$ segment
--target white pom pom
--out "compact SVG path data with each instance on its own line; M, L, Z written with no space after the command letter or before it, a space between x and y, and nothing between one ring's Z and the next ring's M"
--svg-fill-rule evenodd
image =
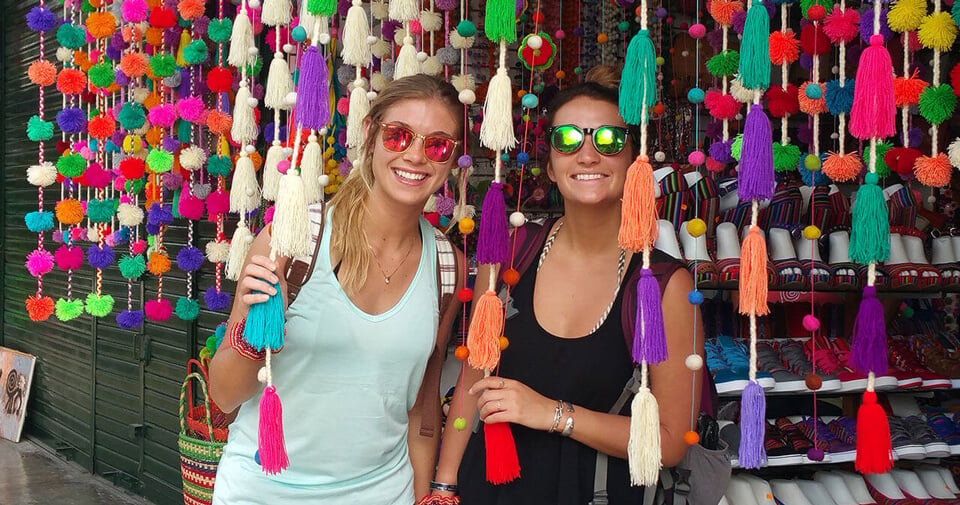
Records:
M664 152L660 151L656 151L654 155L654 157L655 161L660 162L664 162L666 158L666 156Z
M735 118L737 121L741 121L745 118L744 117L742 113L738 113L735 117Z
M390 0L388 4L388 12L390 19L403 22L417 19L420 13L420 2L416 0Z
M326 126L324 126L319 129L317 133L320 137L326 136L328 133L329 132Z
M237 213L246 213L258 208L260 204L260 189L258 185L253 162L248 156L240 156L237 161L232 181L230 196L230 211Z
M394 34L393 38L396 45L402 45L406 43L405 40L408 36L407 31L402 28L397 28ZM413 44L413 38L410 39L410 44Z
M693 371L697 371L701 369L703 365L703 359L700 355L696 354L689 354L685 359L685 365L689 370Z
M937 196L935 195L929 195L927 198L927 202L931 204L935 204L937 201Z
M518 228L522 226L526 223L526 217L522 212L516 211L510 214L509 219L511 226Z
M253 29L249 18L246 9L241 9L234 20L232 33L230 39L230 44L227 61L231 65L235 67L240 67L249 64L254 64L256 57L256 53L251 55L249 51L250 47L255 47Z
M432 76L437 76L443 71L443 67L439 60L436 56L429 56L423 63L422 61L421 69L423 73Z
M205 250L207 258L211 263L222 263L227 261L229 257L230 245L228 242L224 241L220 242L212 241L206 244Z
M282 47L283 52L287 54L295 54L297 50L297 46L293 44L289 43L285 43Z
M329 175L325 174L321 174L317 179L318 183L321 187L325 187L329 185L330 181Z
M472 47L474 43L474 37L467 37L465 38L461 36L454 30L453 30L448 33L449 36L450 46L456 49L462 49Z
M342 45L343 49L341 55L344 63L355 66L365 66L370 62L371 56L371 50L370 45L367 41L369 33L369 25L365 11L363 7L359 5L352 5L348 11L347 15L343 28L343 40Z
M739 78L731 80L730 93L738 102L745 103L750 103L753 101L755 94L755 90L747 88L745 88Z
M416 55L417 60L422 64L424 62L429 58L429 54L423 51L419 51Z
M350 147L357 147L361 145L363 141L363 121L369 111L370 106L366 91L362 86L356 85L350 94L350 102L347 123L347 128L346 145Z
M370 81L372 90L378 91L382 91L389 81L386 78L381 72L376 72L372 74Z
M382 20L388 17L389 13L389 9L386 3L382 1L373 1L370 6L371 14L374 18L378 20Z
M270 244L271 249L275 250L278 255L290 258L304 256L310 253L310 222L303 182L298 172L294 170L289 170L281 177L279 192L280 197L276 202Z
M430 33L440 30L442 27L442 18L439 13L425 10L420 12L420 23L423 31Z
M510 78L505 68L501 67L490 81L484 105L484 119L481 124L480 135L480 141L485 147L495 150L503 151L511 149L516 145L516 140L513 127L512 104L512 91Z
M297 96L297 92L293 91L284 96L284 103L291 107L296 104Z
M536 50L541 48L543 43L543 39L538 35L535 34L530 36L527 40L527 45L532 49Z
M259 54L259 49L255 46L251 46L247 48L247 53L252 56L255 57Z
M470 74L459 74L452 77L451 82L458 91L462 91L465 89L475 90L476 84L474 77Z
M951 142L948 148L948 156L952 165L956 168L960 169L960 137Z
M142 104L149 95L149 91L146 88L138 87L131 90L131 96L134 102Z
M242 272L243 264L253 239L251 232L242 221L236 228L229 246L229 253L226 262L226 268L225 272L228 279L235 281L239 280Z
M248 154L253 154L256 150L255 146L251 145L247 145L242 149Z
M321 33L317 38L318 43L322 45L326 45L330 42L331 38L330 34L328 33Z
M366 39L366 41L368 45L372 45L378 41L379 39L377 36L373 35L368 35Z
M283 156L284 158L288 158L292 156L294 151L292 147L284 147L283 150Z
M131 227L135 227L143 223L144 213L143 209L138 206L127 203L122 203L118 206L117 213L118 221L122 226Z
M371 90L366 93L368 101L372 102L377 96L377 94L376 92Z
M261 367L258 371L257 377L259 382L265 384L267 383L267 371L266 367Z
M287 62L282 53L275 53L270 65L267 79L264 102L267 107L274 110L290 110L290 105L286 103L285 99L288 94L293 91L294 87L292 76Z
M248 3L247 1L249 7L254 9L259 8L261 4L260 0L248 0Z
M264 165L262 195L264 199L271 201L277 200L279 186L281 175L277 168L280 161L284 158L283 149L279 141L275 141L268 150L265 158Z
M57 60L62 63L67 63L73 61L73 51L65 47L58 47L57 49L56 56Z
M417 52L410 38L406 38L411 42L403 45L397 58L394 73L394 81L407 76L415 75L420 73L420 65L416 57Z
M31 165L27 170L27 180L31 185L39 187L46 187L51 185L56 182L57 172L56 167L50 162L45 161L42 165Z
M263 3L263 8L261 12L261 19L264 24L268 26L288 25L292 19L292 4L291 0L265 0Z
M318 143L316 137L313 136L304 149L300 165L301 177L303 180L304 194L307 204L318 202L323 197L322 188L316 180L320 173L323 162L322 156L323 152L322 146Z
M180 151L179 159L181 167L189 171L194 171L202 168L207 158L206 152L201 148L197 146L190 146Z
M375 43L370 46L371 54L379 59L384 59L390 52L390 46L388 42L382 39L378 39Z
M460 102L466 105L471 105L475 103L476 99L475 93L470 89L464 89L458 94L458 98Z
M234 139L241 143L247 143L256 139L257 135L257 126L253 108L250 104L251 97L248 87L242 82L237 93L233 113L233 120L231 128L231 134Z
M249 106L253 109L257 108L259 104L259 100L256 98L251 96L251 97L247 99L247 102Z
M86 230L87 238L88 242L97 242L100 236L98 228L91 227Z

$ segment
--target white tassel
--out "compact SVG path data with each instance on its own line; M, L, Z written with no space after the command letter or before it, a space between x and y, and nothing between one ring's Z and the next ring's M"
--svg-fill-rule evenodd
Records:
M404 42L397 58L394 73L394 81L407 76L415 75L420 73L420 64L417 58L417 52L413 44L413 39L410 37L405 37Z
M257 126L253 108L250 103L252 98L249 90L246 81L241 81L239 89L236 94L233 112L233 119L231 129L231 135L233 139L242 144L246 144L255 140L257 136Z
M144 214L143 209L135 205L127 203L121 203L118 207L117 213L118 221L122 226L131 227L139 226L143 222Z
M305 146L300 163L301 177L303 183L305 199L308 204L319 202L322 198L323 194L318 178L321 174L321 169L323 162L323 155L322 148L315 135L310 135L308 144Z
M948 149L948 156L952 165L956 168L960 169L960 138L956 138L949 146Z
M422 63L421 67L422 73L432 76L437 76L442 72L443 67L439 60L436 56L430 56Z
M287 62L282 52L275 53L269 69L264 99L265 106L273 110L288 110L292 107L286 100L286 96L293 91L294 87L292 76Z
M30 166L27 170L27 180L31 185L39 187L46 187L51 185L56 182L57 170L55 166L50 162L45 161L43 164Z
M388 6L388 14L391 19L401 22L404 22L417 19L420 13L420 2L417 0L390 0Z
M662 467L659 416L659 407L656 399L648 387L642 386L632 400L631 411L630 434L628 444L628 458L631 483L636 486L649 486L654 485L658 482L659 472Z
M501 66L494 77L490 80L484 106L484 118L481 124L480 137L481 143L489 149L505 151L513 148L516 143L513 125L512 104L512 92L510 79L505 68Z
M345 64L362 67L368 65L371 59L371 48L367 41L369 33L369 24L361 0L353 0L353 4L348 11L343 27L342 52L341 56Z
M439 13L425 10L420 13L420 22L422 29L426 32L431 33L440 30L442 26L442 19Z
M291 169L280 180L280 196L276 202L271 234L270 246L278 255L290 258L305 256L310 253L310 241L311 235L308 205L305 196L303 181L300 176L295 170Z
M216 242L218 241L211 241L206 244L205 250L207 259L212 263L222 263L227 261L229 257L230 245L228 242L224 241Z
M257 182L253 161L245 154L241 154L237 161L232 181L230 193L230 211L236 213L244 213L249 212L258 208L260 204L260 189Z
M251 55L249 49L255 46L253 29L245 8L242 8L235 18L230 39L230 44L227 61L231 65L238 68L255 62L256 55Z
M277 199L280 179L281 175L277 168L279 163L284 157L284 150L279 141L275 140L267 152L264 164L262 191L263 198L270 201L274 201Z
M363 121L369 112L370 104L368 99L366 90L359 81L355 81L353 90L351 92L347 122L346 145L349 147L359 147L363 141Z
M229 245L229 255L226 261L226 274L227 278L234 281L238 281L242 272L244 262L247 254L253 241L253 237L251 232L246 226L245 222L239 222Z
M291 0L264 0L262 5L261 19L264 25L271 26L285 25L290 24L292 17L292 4Z

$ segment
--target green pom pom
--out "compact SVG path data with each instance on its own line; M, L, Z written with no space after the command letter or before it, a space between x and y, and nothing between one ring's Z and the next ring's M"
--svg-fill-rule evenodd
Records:
M58 29L56 35L57 40L60 45L69 49L79 49L86 44L86 39L85 30L72 24L63 24Z
M715 77L719 78L732 76L737 72L739 65L739 53L734 50L728 50L717 54L709 59L706 63L707 70Z
M213 19L210 22L208 26L208 37L214 42L224 42L229 40L232 30L233 24L231 18L224 18L223 20Z
M150 170L156 173L162 173L170 171L173 165L173 154L162 149L152 149L148 154L146 158L146 163Z
M175 309L176 314L179 319L189 321L197 318L199 313L199 303L195 300L184 297L178 299Z
M460 417L456 417L454 421L454 428L459 431L462 431L466 429L467 425L465 418Z
M86 312L95 317L104 317L110 313L114 304L114 298L108 294L97 295L96 293L87 294L85 306Z
M498 43L502 40L509 44L516 41L516 4L514 0L487 0L485 8L484 25L484 32L489 40Z
M787 144L773 143L773 149L775 170L778 172L787 172L796 170L799 163L801 153L799 147L791 144Z
M884 157L887 151L893 147L892 143L887 141L877 142L877 146L876 150L877 154L876 168L875 166L876 175L880 177L885 177L889 175L891 171L889 167L884 161ZM868 148L864 150L864 165L869 168L870 165L870 150Z
M457 24L456 29L457 33L462 37L471 37L475 35L477 31L476 26L470 20L464 19Z
M210 351L215 351L217 348L217 344L219 340L217 336L216 335L212 335L206 339L205 346L206 348L212 350Z
M867 264L871 262L885 262L889 257L889 223L887 203L882 190L877 184L869 182L860 186L858 190L852 211L852 222L849 255L850 259L861 264Z
M145 181L144 178L133 180L127 180L124 184L125 191L135 193L140 193L143 189L145 185Z
M114 83L115 77L113 66L108 63L101 63L91 67L88 73L88 79L93 86L100 88L104 88L108 87Z
M127 279L134 280L140 278L146 270L146 263L143 255L136 255L134 256L123 256L119 262L119 268L122 276Z
M96 11L97 9L91 4L89 0L82 0L81 5L81 11L84 13L88 13L88 14Z
M810 7L814 5L820 5L824 7L827 13L830 12L834 4L833 0L800 0L801 13L803 17L807 17L807 12Z
M134 102L128 102L123 105L118 116L118 119L122 128L129 130L138 129L144 125L146 118L146 114L145 110L141 104Z
M337 9L337 0L308 0L307 9L310 14L317 16L329 17L336 13Z
M734 159L738 161L740 160L742 144L742 134L738 134L734 139L731 145L731 155Z
M52 122L42 120L39 116L35 115L28 120L27 135L30 140L37 142L49 140L53 137L54 130Z
M203 40L197 39L190 43L183 51L183 58L189 65L195 65L204 62L208 56L208 49L205 42Z
M171 76L176 69L176 62L174 57L170 54L160 53L162 54L157 54L151 57L150 62L150 66L155 76L163 78Z
M257 54L255 61L252 65L250 64L246 65L246 70L248 75L257 75L261 72L263 65L263 59Z
M100 199L92 199L87 202L87 215L92 223L108 223L115 214L115 201L112 199L98 200Z
M87 163L79 153L72 153L61 157L60 157L56 163L58 172L65 177L73 178L82 175L85 170Z
M82 300L68 300L60 297L55 304L55 315L59 321L70 321L80 316L84 310L84 304Z
M208 158L207 170L210 175L226 177L230 175L232 164L230 157L226 156L215 155Z
M956 108L957 102L957 97L954 93L952 87L948 84L941 84L938 86L929 86L922 92L919 98L919 107L922 117L932 124L938 125L950 118Z

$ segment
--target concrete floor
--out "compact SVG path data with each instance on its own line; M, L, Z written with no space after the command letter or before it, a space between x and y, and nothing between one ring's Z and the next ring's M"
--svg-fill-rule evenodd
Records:
M123 505L149 505L149 502L112 485L108 482L92 475L77 466L58 459L29 440L25 439L17 444L0 439L0 505L96 505L100 504Z

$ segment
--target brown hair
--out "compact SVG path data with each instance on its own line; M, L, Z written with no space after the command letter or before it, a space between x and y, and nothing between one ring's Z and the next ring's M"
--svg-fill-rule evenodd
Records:
M372 103L366 119L369 123L359 154L359 160L331 200L332 210L331 252L340 259L341 265L339 276L345 292L349 294L355 293L365 282L372 255L364 231L364 220L367 200L374 183L373 160L374 147L380 136L380 122L391 107L405 100L429 99L436 100L449 107L458 123L457 138L464 133L462 106L458 99L458 93L452 85L434 77L418 74L393 81L387 85ZM455 163L453 156L450 163Z

